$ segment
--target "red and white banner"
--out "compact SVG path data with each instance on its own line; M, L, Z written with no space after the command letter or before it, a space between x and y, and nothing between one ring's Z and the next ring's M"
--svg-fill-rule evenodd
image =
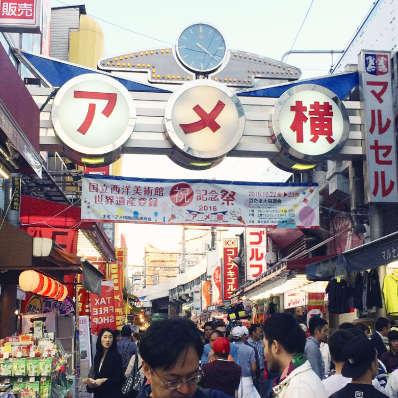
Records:
M114 301L114 284L113 280L111 281L103 281L101 287L101 296L98 296L90 292L90 303L91 325L91 333L98 335L99 331L103 328L108 327L115 331L116 327L116 317Z
M223 257L223 301L231 300L231 293L235 291L238 287L238 266L231 261L238 255L238 238L224 238L223 243L224 256Z
M366 119L365 127L366 151L366 161L368 184L365 183L367 202L380 203L396 203L398 199L397 185L398 181L396 156L395 117L393 107L391 72L390 60L392 56L391 51L383 52L368 51L362 50L359 56L359 66L362 88L362 100L364 104Z
M202 309L203 311L207 310L207 307L211 305L211 281L209 280L205 281L202 281Z
M267 265L265 257L267 250L267 237L265 228L254 228L250 227L245 229L246 262L246 280L254 280L267 269Z
M221 266L218 266L214 268L212 278L212 305L221 305L223 304L222 297L222 283L221 278L222 280L221 270Z
M219 225L230 226L254 226L288 228L319 228L319 196L317 184L256 183L203 180L174 180L140 179L110 176L83 176L83 194L81 212L82 219L104 222L127 222L165 224Z
M41 8L41 0L0 0L0 31L27 33L40 33L40 22L42 9Z

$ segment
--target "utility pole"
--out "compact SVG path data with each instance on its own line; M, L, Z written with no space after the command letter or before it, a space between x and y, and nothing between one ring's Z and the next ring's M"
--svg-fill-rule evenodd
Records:
M186 256L185 239L185 227L183 224L182 229L182 243L181 260L180 273L185 273Z

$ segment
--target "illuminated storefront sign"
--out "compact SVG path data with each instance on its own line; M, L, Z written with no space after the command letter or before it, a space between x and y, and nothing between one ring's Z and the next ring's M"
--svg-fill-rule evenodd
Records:
M390 58L392 53L386 52L362 51L359 57L359 67L361 79L362 93L366 118L365 123L366 151L367 160L364 173L368 178L367 201L373 203L396 203L398 199L397 181L398 183L396 156L396 143L392 91Z
M114 160L121 155L121 147L130 137L133 131L136 119L136 112L133 100L126 88L113 78L99 74L85 74L72 79L62 86L55 97L51 116L55 132L64 144L69 158L80 164L101 165L109 163L110 158Z
M238 256L238 238L225 238L223 241L223 301L227 301L231 300L231 293L235 291L238 287L238 268L236 264L231 261Z
M341 150L347 140L349 132L349 120L347 112L341 100L331 91L318 85L303 84L287 90L278 100L273 108L270 126L273 141L281 152L288 158L300 164L318 163L329 159Z

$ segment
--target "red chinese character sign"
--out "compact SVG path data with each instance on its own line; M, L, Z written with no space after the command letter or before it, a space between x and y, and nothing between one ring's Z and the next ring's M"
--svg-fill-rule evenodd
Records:
M7 32L34 33L40 33L40 23L42 2L39 0L0 0L0 31Z
M127 222L165 224L185 224L215 226L252 226L290 228L319 228L319 196L318 187L316 183L304 184L233 182L206 180L191 180L181 181L177 180L143 179L109 176L85 175L83 178L81 216L85 220L105 222Z
M110 163L121 155L122 146L130 137L133 131L136 119L136 112L133 100L126 88L113 78L99 74L84 74L70 80L61 87L54 99L51 116L55 132L64 144L68 157L79 164L96 164L97 166Z
M114 302L114 281L103 281L101 285L101 296L98 296L90 292L90 302L91 324L91 334L98 334L101 329L105 327L110 327L113 331L116 327L116 316Z
M168 139L176 150L171 156L172 160L191 169L205 169L219 163L238 143L243 134L245 124L245 120L243 108L237 96L225 86L216 82L203 79L184 84L181 89L173 93L168 102L165 112L165 122Z
M359 57L359 66L362 88L361 92L366 116L365 128L366 146L366 172L368 180L366 198L368 203L396 203L398 199L397 185L398 181L396 155L396 140L394 128L394 122L395 118L393 108L391 73L390 62L391 52L383 52L362 51Z
M254 280L265 271L266 271L267 265L265 256L267 251L267 237L265 228L246 228L245 231L246 260L246 280Z
M296 163L305 165L314 164L330 159L332 155L338 153L343 147L348 138L349 130L349 120L347 112L341 100L333 92L323 87L309 84L294 87L288 90L279 98L272 111L270 128L273 135L272 139L280 151L292 162L292 166Z
M223 301L227 301L231 300L231 293L235 291L238 287L238 266L232 262L233 259L238 256L238 238L224 238L223 243Z

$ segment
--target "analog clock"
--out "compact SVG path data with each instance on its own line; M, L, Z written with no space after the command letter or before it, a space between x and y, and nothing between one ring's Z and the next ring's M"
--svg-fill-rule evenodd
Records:
M201 23L197 23L186 27L178 37L176 47L178 57L183 64L189 69L198 72L209 72L214 70L221 65L227 53L226 43L222 34L215 28L209 24Z

